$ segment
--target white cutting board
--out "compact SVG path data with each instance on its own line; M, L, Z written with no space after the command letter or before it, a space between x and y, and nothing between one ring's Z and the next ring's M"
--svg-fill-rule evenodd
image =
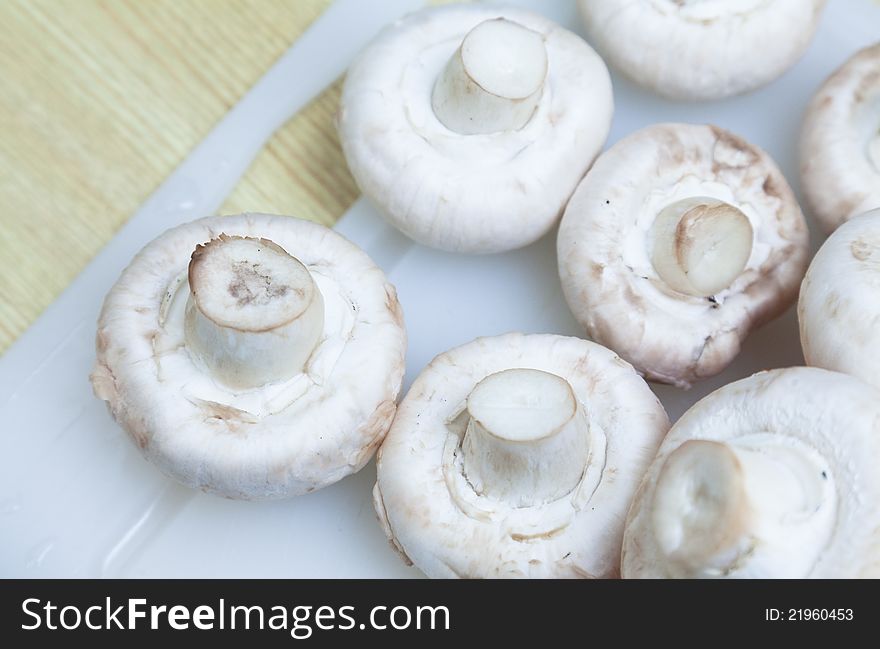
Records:
M60 299L0 361L0 577L134 576L185 577L416 577L420 572L404 566L388 546L373 514L370 494L375 475L372 463L357 475L317 493L287 501L260 503L230 501L180 488L148 465L92 394L87 378L93 361L93 335L98 306L126 259L105 260L114 273L84 273L67 292L81 299ZM435 354L479 336L510 331L580 333L564 303L557 279L553 235L526 249L497 256L458 256L416 246L383 223L369 206L360 200L336 228L365 249L397 285L409 334L406 386ZM780 80L753 95L717 103L679 104L658 99L615 76L616 111L609 144L644 125L664 121L711 122L732 130L767 149L797 189L796 145L801 117L809 97L828 74L856 50L880 38L880 6L873 0L831 0L816 38L803 60ZM752 335L736 362L721 375L688 391L653 385L673 419L710 390L761 369L802 363L794 310ZM580 33L573 1L516 2L537 9ZM129 228L120 233L131 251L146 243L140 230ZM183 185L179 198L182 205L190 200ZM366 15L372 3L357 3ZM84 323L69 329L65 323Z

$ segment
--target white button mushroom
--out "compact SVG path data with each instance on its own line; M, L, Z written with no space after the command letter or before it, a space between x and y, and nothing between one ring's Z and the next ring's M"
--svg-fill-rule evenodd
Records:
M823 245L811 263L801 288L798 310L802 348L807 364L853 375L880 388L880 208L848 221L835 231Z
M880 511L880 392L850 376L815 368L794 368L760 373L724 387L698 402L672 427L639 488L627 518L622 557L623 578L847 578L880 576L880 547L877 543Z
M617 576L623 519L635 489L669 425L664 408L632 367L604 347L580 339L549 335L509 334L475 341L437 356L413 383L377 456L376 508L389 539L402 555L431 577L609 577Z
M610 78L603 61L582 39L539 15L513 8L459 5L430 8L410 15L384 30L349 69L342 94L338 123L343 148L352 173L362 191L395 227L422 244L456 252L484 253L508 250L532 243L552 228L576 185L604 145L614 108Z
M826 0L635 0L627 3L616 0L578 0L589 39L614 67L639 84L669 98L687 100L719 99L753 90L777 78L799 59L813 38Z
M625 138L602 155L576 191L567 208L558 234L558 261L563 290L570 308L592 339L614 350L651 379L684 387L722 371L738 353L743 340L753 328L781 313L794 300L807 263L808 233L802 213L784 176L765 152L730 133L714 126L670 124L651 126Z
M369 460L391 424L404 371L405 331L395 289L362 250L325 227L290 217L249 214L206 218L171 229L145 247L122 274L105 299L97 330L97 361L91 378L94 389L145 456L185 485L230 497L252 499L285 497L313 491L360 469Z
M800 150L802 183L808 206L824 229L829 233L849 218L880 206L880 43L857 53L825 82L810 103L803 127Z

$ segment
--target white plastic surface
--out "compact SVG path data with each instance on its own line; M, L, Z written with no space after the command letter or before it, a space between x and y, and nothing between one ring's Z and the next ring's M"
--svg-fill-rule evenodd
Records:
M415 0L371 2L340 0L187 160L195 162L171 178L22 338L0 360L0 576L384 577L419 576L418 570L405 567L387 544L373 514L370 492L374 478L372 463L359 474L315 494L287 501L259 503L229 501L180 488L147 464L91 392L87 378L93 362L94 325L102 297L135 251L164 228L215 210L270 133L333 78L351 56L353 43L364 43L362 30L420 3ZM557 278L553 235L526 249L498 256L468 257L434 251L415 245L385 224L360 200L341 221L337 229L365 248L397 286L410 336L406 385L435 354L476 337L510 331L580 333L564 303ZM658 99L615 76L616 113L610 142L642 126L661 121L715 122L768 149L797 189L796 145L801 116L810 96L826 76L856 50L880 37L880 6L872 0L831 0L816 39L804 59L778 82L752 95L717 103L678 104ZM794 310L752 335L739 359L723 374L688 391L654 385L673 419L710 390L764 368L801 364ZM537 9L579 32L573 0L516 2ZM307 74L300 85L289 80Z

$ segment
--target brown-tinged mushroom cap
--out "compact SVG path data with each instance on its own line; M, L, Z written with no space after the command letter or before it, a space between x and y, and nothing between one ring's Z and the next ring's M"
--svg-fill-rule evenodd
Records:
M847 219L880 206L880 43L856 53L823 84L809 105L801 135L800 156L802 184L810 209L826 232L831 232Z
M798 312L802 347L807 364L853 375L880 388L880 208L850 220L839 227L823 245L812 261L801 287Z
M421 244L456 252L485 253L508 250L530 244L551 229L581 177L601 150L609 131L613 107L610 77L602 60L581 38L539 15L513 7L467 4L429 8L409 15L381 32L349 69L342 93L337 124L348 165L361 190L393 225Z
M558 235L558 263L564 294L573 313L592 339L614 350L650 379L684 387L723 370L740 351L741 344L752 329L783 312L795 297L807 263L808 234L804 218L789 185L772 159L763 150L716 126L665 124L644 128L617 143L599 158L569 202Z
M670 430L636 494L627 518L622 557L623 578L851 578L880 576L880 546L877 542L880 517L880 391L850 376L821 369L804 367L763 372L721 388L695 404Z
M781 75L799 59L813 38L826 0L638 0L623 2L619 0L579 0L579 5L589 39L612 65L639 84L667 97L686 100L705 100L718 99L746 92L764 85Z
M473 341L436 357L414 382L377 457L376 508L388 536L397 549L430 577L610 577L617 576L623 519L638 482L670 424L660 403L634 369L606 348L580 339L549 335L510 334Z
M168 230L138 253L106 297L98 323L96 364L91 378L96 395L102 399L145 456L172 477L189 486L235 498L279 498L314 491L362 468L391 424L402 379L406 340L401 313L394 288L363 251L326 227L291 217L248 214L205 218Z

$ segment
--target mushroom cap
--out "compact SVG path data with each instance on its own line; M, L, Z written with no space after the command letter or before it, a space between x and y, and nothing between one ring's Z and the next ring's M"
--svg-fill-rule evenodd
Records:
M393 545L427 575L434 578L549 577L614 577L618 571L623 518L640 479L670 424L662 405L632 367L604 347L579 339L552 335L506 334L477 340L437 356L413 383L377 456L377 481L374 493L377 511ZM587 414L593 452L579 485L566 496L539 506L515 508L504 502L477 495L455 461L462 440L454 422L474 386L489 374L518 367L542 370L566 378Z
M558 262L564 294L573 313L592 339L614 350L651 379L684 387L722 371L740 351L741 344L752 329L780 314L794 300L808 261L808 231L796 198L778 167L763 150L716 126L665 124L642 129L615 144L599 158L570 200L558 234ZM694 297L673 291L660 279L649 256L648 235L658 213L668 204L693 196L714 198L738 207L748 218L754 233L753 249L744 270L728 288L709 298Z
M581 38L537 14L513 8L476 5L457 5L432 8L411 14L382 31L349 69L342 93L338 122L343 149L352 173L362 191L395 227L422 244L456 252L485 253L514 249L532 243L551 229L576 185L600 151L609 131L614 106L610 78L603 61ZM461 135L445 127L432 112L432 85L465 36L476 24L502 16L543 35L548 57L548 76L536 112L522 129L482 135Z
M719 99L753 90L777 78L799 59L813 38L826 0L637 0L623 4L618 0L578 0L589 41L594 44L612 66L640 85L669 98L684 100L706 100Z
M170 229L140 250L107 295L98 321L96 365L91 378L96 395L107 402L111 412L147 458L170 476L191 487L229 497L248 499L279 498L306 493L330 484L360 469L370 458L392 422L404 369L405 331L395 289L361 249L324 226L290 217L255 214L205 218ZM188 265L195 247L222 235L270 239L307 267L322 294L325 307L324 332L303 373L250 390L233 390L215 381L188 353L184 337L184 307L189 294Z
M800 367L759 373L723 387L704 398L687 411L668 433L635 496L626 521L621 570L623 578L666 578L672 576L661 553L652 528L651 507L660 472L669 455L688 440L704 440L749 446L756 433L764 433L781 442L812 449L829 466L836 491L837 516L829 541L804 577L821 578L880 577L880 546L877 542L877 531L880 527L880 473L876 469L880 456L880 392L851 377L821 369ZM801 539L791 538L791 551L796 552Z
M809 208L825 231L829 233L849 218L880 206L880 42L857 53L825 81L810 103L805 117L800 144L800 161L802 184Z
M853 375L880 388L880 272L880 208L855 218L845 223L830 236L813 259L802 284L798 308L801 342L807 364Z

